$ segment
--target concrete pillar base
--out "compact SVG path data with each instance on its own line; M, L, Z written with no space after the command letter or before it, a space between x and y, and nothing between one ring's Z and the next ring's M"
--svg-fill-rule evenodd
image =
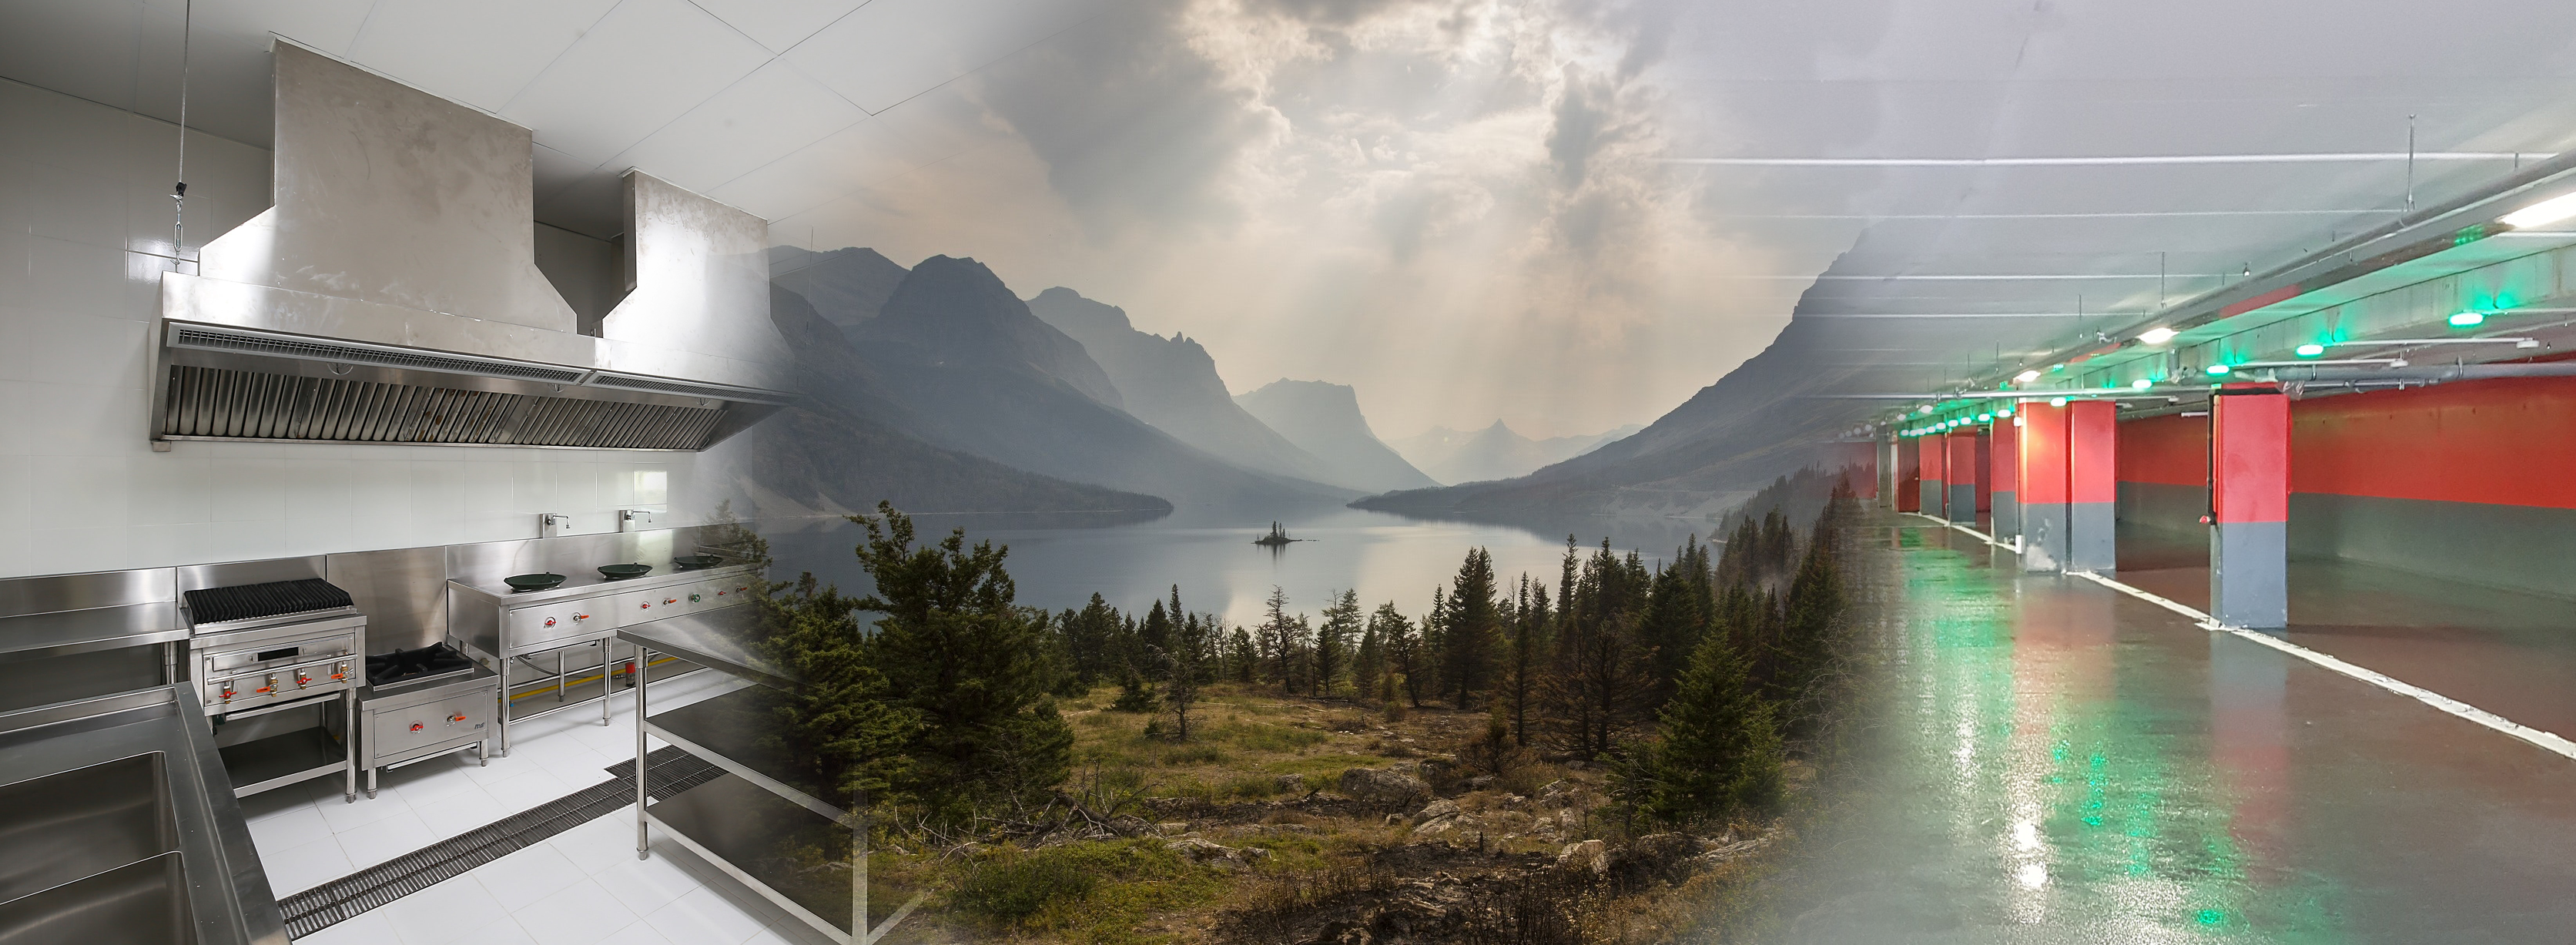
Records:
M1920 503L1919 510L1922 514L1938 518L1945 518L1946 485L1940 479L1927 479L1920 480Z
M2286 522L2241 522L2212 525L2210 533L2211 616L2223 625L2251 629L2279 629L2287 627L2286 600Z
M1998 541L2007 541L2021 533L2020 517L2016 491L1999 489L1991 493L1992 511L1992 535Z
M2066 552L2064 568L2108 574L2116 570L2116 502L2074 502L2067 505L2067 526L2071 536Z
M1953 523L1973 526L1976 522L1976 496L1977 486L1973 483L1949 484L1945 511L1948 520Z
M2041 503L2020 506L2022 549L2020 556L2022 571L2030 573L2056 572L2065 569L2067 528L2065 504Z

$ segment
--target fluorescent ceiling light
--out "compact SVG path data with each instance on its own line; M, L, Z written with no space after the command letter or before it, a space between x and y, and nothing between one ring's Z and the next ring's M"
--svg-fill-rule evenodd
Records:
M2148 379L2144 378L2140 378L2132 381L2130 386L2134 389L2139 390L2145 390L2152 386L2152 382Z
M2485 313L2471 310L2457 313L2450 316L2447 320L2450 325L2461 327L2469 327L2482 324L2485 319Z
M2149 345L2162 344L2170 340L2178 334L2175 330L2168 327L2159 326L2142 332L2137 339Z
M2222 363L2220 364L2211 364L2204 369L2206 373L2212 375L2224 375L2229 373L2233 369L2228 365Z
M2310 343L2299 345L2294 352L2301 357L2314 357L2321 356L2325 350L2323 344Z
M2576 216L2576 193L2571 193L2530 205L2501 217L2500 222L2518 228L2528 228L2559 222Z
M2021 371L2016 377L2017 382L2028 383L2036 380L2042 375L2039 371L2035 369Z

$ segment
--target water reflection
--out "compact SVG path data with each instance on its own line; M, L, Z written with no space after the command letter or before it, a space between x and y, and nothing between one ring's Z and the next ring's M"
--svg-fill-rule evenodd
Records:
M1690 535L1705 535L1715 524L1704 520L1579 517L1511 523L1421 519L1329 505L1294 509L1189 507L1161 516L1114 513L925 514L915 518L922 534L934 539L962 526L971 541L988 539L1010 548L1009 566L1021 603L1055 609L1079 606L1097 591L1118 607L1143 607L1179 586L1187 608L1222 613L1235 622L1257 623L1265 596L1275 584L1286 591L1293 607L1313 613L1331 593L1355 588L1366 605L1392 600L1409 613L1427 608L1432 589L1451 579L1469 547L1491 550L1498 573L1555 579L1568 532L1589 547L1608 537L1615 549L1641 551L1650 561L1665 558ZM759 522L785 575L807 570L854 593L871 587L851 551L864 531L839 519ZM1300 541L1284 547L1255 545L1275 519Z

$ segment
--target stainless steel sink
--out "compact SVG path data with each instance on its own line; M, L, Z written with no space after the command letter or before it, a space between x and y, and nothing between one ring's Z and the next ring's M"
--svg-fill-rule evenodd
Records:
M201 707L189 685L174 685L0 713L0 780L17 779L0 786L0 945L127 945L288 945L280 912L256 855Z
M151 752L0 787L0 851L0 904L179 849L174 812L167 796L163 754Z
M58 945L62 943L116 943L128 945L198 945L180 852L172 851L0 903L0 945Z

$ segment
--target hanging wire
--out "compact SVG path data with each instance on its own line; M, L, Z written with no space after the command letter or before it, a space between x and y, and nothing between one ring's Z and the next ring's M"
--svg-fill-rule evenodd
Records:
M193 28L193 0L187 0L183 5L182 65L181 99L179 106L179 136L177 178L172 196L174 201L174 222L172 255L174 269L184 257L184 203L186 190L185 171L190 70L190 57Z

